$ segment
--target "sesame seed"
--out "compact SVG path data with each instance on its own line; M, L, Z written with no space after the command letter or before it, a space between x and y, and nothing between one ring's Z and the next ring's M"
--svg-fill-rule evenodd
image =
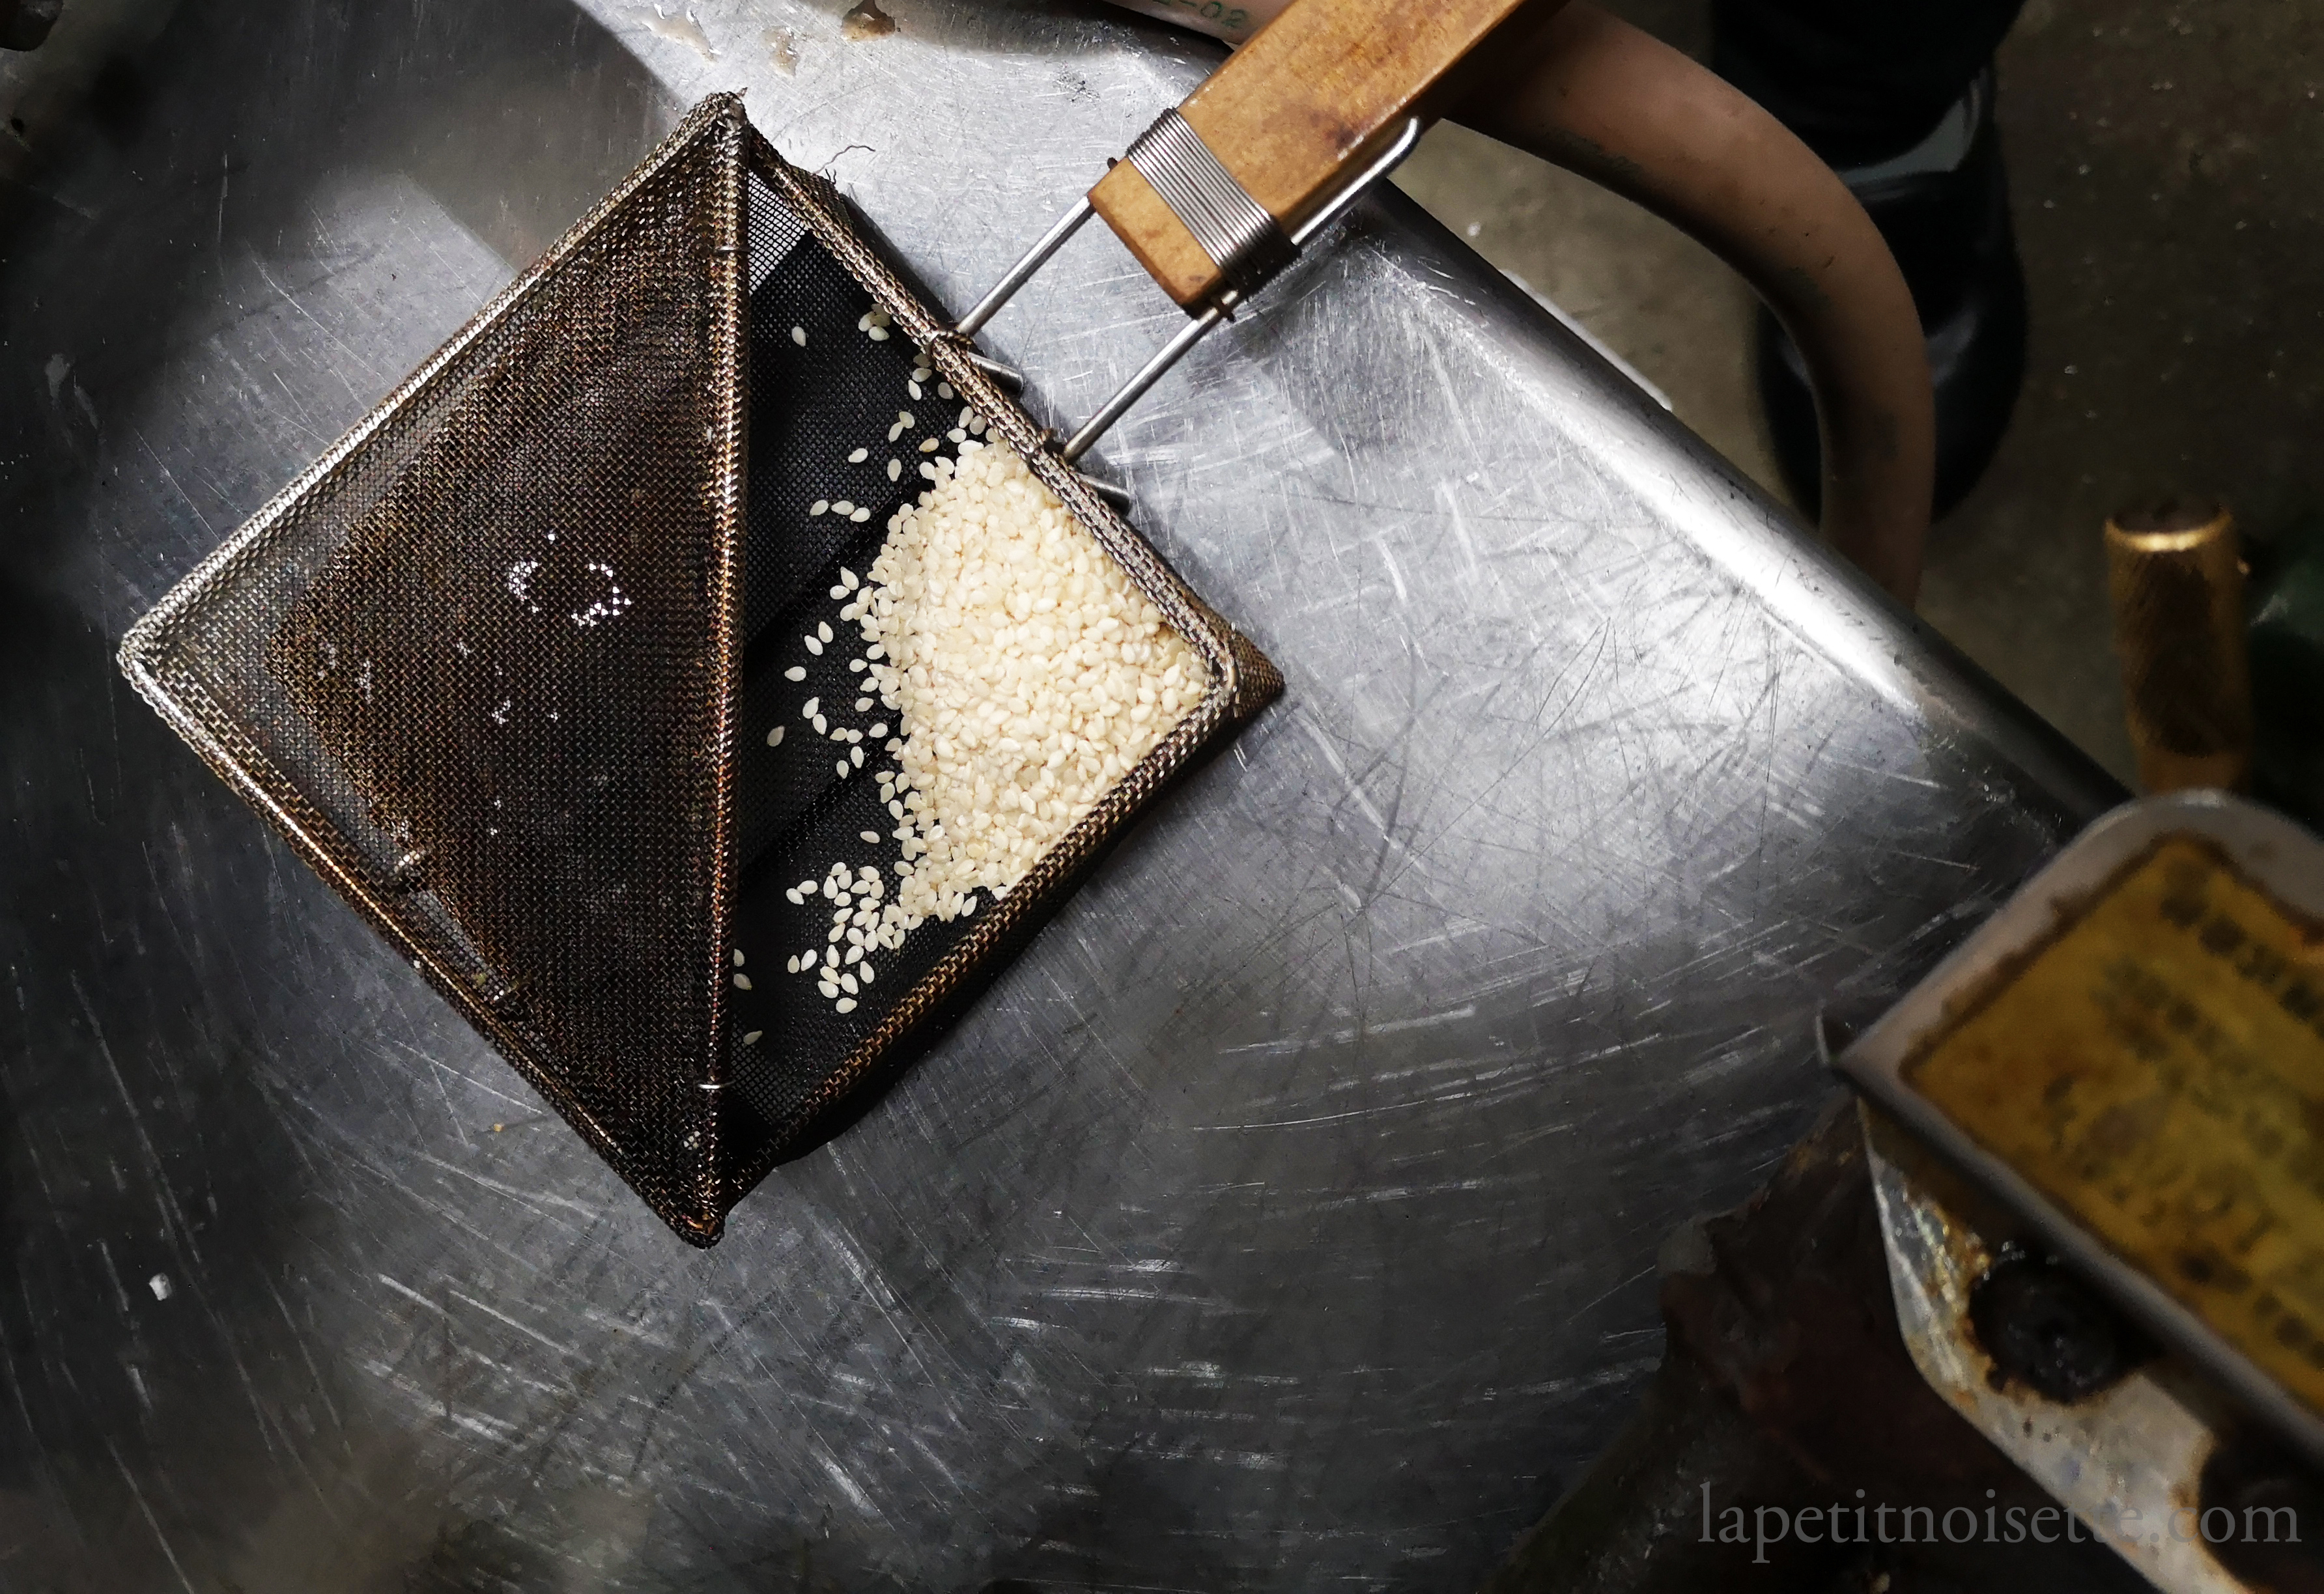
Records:
M890 336L884 327L875 326L868 330L867 336L873 341L887 341Z
M889 428L887 434L887 441L892 443L896 441L906 428L905 422L899 421Z
M858 523L868 521L871 518L871 511L868 508L859 507L849 517L851 521Z
M917 401L924 395L919 382L915 380L907 382L907 390L909 396Z
M848 463L854 464L863 463L869 456L869 449L865 447L859 447L851 452L847 456Z
M828 622L817 622L816 635L823 641L827 643L835 640L835 633Z
M852 997L842 996L835 1003L835 1011L844 1015L855 1009L858 1004L855 999ZM881 333L874 332L873 336L882 336Z
M795 683L805 680L807 671L803 666L793 666L786 668L783 673L786 679Z
M924 453L934 453L941 445L941 438L930 437L922 440L918 446L920 451ZM933 468L923 465L923 472L933 477Z
M779 724L770 728L765 740L769 748L779 746L784 737L786 728Z
M841 584L852 592L861 585L860 578L849 568L843 567L837 571Z
M842 779L845 779L851 772L851 767L848 761L844 759L835 762L835 771L837 776Z
M811 634L803 638L804 645L810 654L819 656L823 650L823 643Z
M855 768L862 768L863 761L863 754L861 746L851 747L849 753L849 760Z
M807 336L803 327L795 324L790 330L790 336L795 345L804 347L807 342Z
M901 461L891 457L886 467L887 477L892 482L899 479L901 473Z
M828 500L818 499L810 507L807 512L810 517L821 516L832 507Z
M812 720L819 714L819 696L811 696L803 705L800 711L802 718Z
M862 983L867 985L873 981L873 967L867 961L857 969L857 977Z
M798 972L800 964L800 957L797 954L792 954L788 958L786 966L787 972L795 974ZM796 900L796 893L792 892L791 897Z
M860 988L854 976L851 973L844 973L838 981L844 990L852 995L857 994Z
M936 396L940 399L948 401L957 396L948 382L939 382L936 388Z
M739 968L745 965L745 956L742 949L737 947L732 951L732 960L733 966Z
M839 991L835 982L828 980L817 981L817 990L827 999L837 998Z
M755 1046L762 1037L764 1031L754 1030L745 1034L742 1037L742 1043L747 1046Z
M824 733L828 729L826 717L819 713L812 714L811 723L815 730L819 733Z
M877 844L881 839L878 834L872 831L866 830L860 833L861 839L869 843Z
M736 989L746 991L752 989L751 977L744 973L737 972L733 975L733 983Z
M861 713L868 711L872 706L872 699L866 697L858 697L855 701L853 706L854 712Z

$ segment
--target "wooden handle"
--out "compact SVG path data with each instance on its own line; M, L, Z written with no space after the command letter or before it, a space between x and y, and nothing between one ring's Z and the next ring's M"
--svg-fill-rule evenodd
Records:
M1325 200L1415 114L1426 115L1433 95L1454 68L1527 0L1296 0L1178 106L1180 114L1230 174L1288 234ZM1200 307L1225 285L1221 269L1139 171L1125 160L1090 191L1090 202L1149 273L1181 306Z

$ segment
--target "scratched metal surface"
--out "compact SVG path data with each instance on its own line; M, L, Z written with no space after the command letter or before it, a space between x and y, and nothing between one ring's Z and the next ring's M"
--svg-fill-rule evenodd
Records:
M788 154L831 169L937 291L960 304L1206 63L1204 47L1093 10L897 0L898 35L843 42L832 5L703 4L682 23L615 5L83 0L48 53L5 68L16 137L0 143L0 1587L111 1589L972 1589L1001 1576L1059 1589L1459 1588L1474 1580L1611 1433L1658 1352L1649 1259L1675 1221L1745 1193L1821 1095L1804 1028L1820 996L1898 987L2112 795L2102 779L1831 564L1695 442L1408 206L1383 206L1161 388L1102 451L1170 557L1286 668L1288 698L1143 827L966 1023L857 1129L769 1181L712 1254L686 1250L127 694L109 659L123 627L627 168L683 102L732 84ZM1085 412L1175 315L1103 237L1082 239L991 333L1060 416Z

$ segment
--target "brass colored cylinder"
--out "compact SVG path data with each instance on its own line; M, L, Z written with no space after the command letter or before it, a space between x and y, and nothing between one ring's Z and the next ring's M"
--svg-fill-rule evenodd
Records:
M2244 576L2234 519L2223 506L2175 501L2116 515L2105 526L2116 650L2122 670L2128 729L2136 753L2140 783L2151 793L2204 787L2236 789L2246 786L2251 770L2253 723L2244 604Z

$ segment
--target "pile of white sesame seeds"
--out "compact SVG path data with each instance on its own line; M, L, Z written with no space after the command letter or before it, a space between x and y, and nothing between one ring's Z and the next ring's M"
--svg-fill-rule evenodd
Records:
M904 917L950 919L974 909L977 890L1004 894L1200 701L1208 676L1204 660L1009 447L965 442L956 461L936 464L935 487L895 515L866 594L841 613L861 622L873 686L901 715L900 778L881 784L908 862L896 903Z
M860 834L891 871L844 859L783 892L794 905L831 904L823 941L785 960L787 972L808 977L837 1014L851 1014L875 978L874 958L895 950L929 917L950 923L1005 893L1199 703L1209 680L1206 664L1008 446L983 440L988 422L965 407L942 439L932 432L880 465L870 444L847 457L898 481L910 454L929 489L894 514L868 581L843 567L829 594L864 643L847 668L860 679L851 700L807 696L798 717L835 752L835 779L871 773L893 829ZM918 363L905 385L910 400L955 401L952 388ZM843 633L821 620L798 640L810 657L844 647ZM847 500L817 500L807 512L866 521L871 511ZM894 449L921 423L911 410L899 410L885 440ZM889 337L890 319L874 309L856 327L873 342ZM733 948L732 979L738 990L752 989L743 949ZM930 457L948 438L959 458ZM803 683L807 668L793 664L783 676ZM779 724L767 733L770 748L784 741Z

